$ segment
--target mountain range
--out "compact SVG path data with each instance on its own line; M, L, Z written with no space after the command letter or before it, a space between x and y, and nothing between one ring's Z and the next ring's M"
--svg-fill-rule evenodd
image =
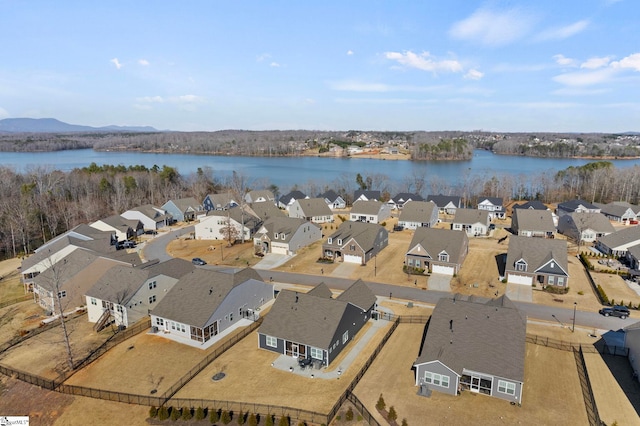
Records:
M158 132L158 130L149 126L118 126L114 125L99 127L85 126L66 123L53 118L43 118L39 119L27 118L8 118L0 120L0 133L61 133L84 132Z

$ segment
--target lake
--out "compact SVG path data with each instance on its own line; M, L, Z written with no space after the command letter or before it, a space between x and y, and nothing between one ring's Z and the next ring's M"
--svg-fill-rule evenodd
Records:
M329 183L344 175L354 179L357 173L366 176L381 174L387 175L392 183L399 184L417 175L423 175L427 180L434 179L453 185L460 183L465 178L479 178L511 176L521 176L525 179L545 173L554 173L570 166L579 166L595 160L542 158L496 155L488 151L476 150L471 160L465 161L409 161L379 160L351 158L305 157L252 157L146 153L134 152L106 152L84 149L78 150L35 153L0 152L0 166L10 167L19 172L24 172L34 167L48 167L66 171L87 166L93 162L99 165L143 165L147 167L166 165L177 168L178 172L184 175L195 173L198 168L210 167L216 177L228 177L235 171L243 174L250 180L266 179L285 191L295 184L302 185L311 181L319 185ZM611 160L617 169L640 165L640 159L627 160Z

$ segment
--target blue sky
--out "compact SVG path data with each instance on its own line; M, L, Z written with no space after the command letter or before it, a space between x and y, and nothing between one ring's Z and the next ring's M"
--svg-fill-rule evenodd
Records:
M78 125L150 125L157 128L186 131L231 129L400 130L447 130L611 132L640 131L640 4L637 0L437 1L182 1L82 1L0 0L0 117L52 117Z

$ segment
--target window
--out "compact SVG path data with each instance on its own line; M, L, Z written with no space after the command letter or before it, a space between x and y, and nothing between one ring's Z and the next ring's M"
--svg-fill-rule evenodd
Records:
M232 322L233 320L233 313L230 313L229 316L229 321Z
M118 305L117 304L117 308L116 308L118 312L122 314L124 310L123 307L124 306Z
M161 318L156 317L156 325L160 326L164 326L164 320Z
M499 379L498 384L498 392L499 392L511 395L515 395L515 387L516 389L515 383L507 382Z
M349 335L348 331L349 330L345 331L342 337L342 343L345 344L349 339Z
M153 281L148 284L149 291L150 290L155 289L156 287L156 281Z
M66 296L66 291L63 290L63 291L58 292L58 298L65 298Z
M91 300L91 304L93 305L97 305L97 300L94 298L89 299Z
M282 233L281 232L280 237L283 241L285 239L285 235L286 234Z
M409 266L413 266L413 259L411 258L407 258L407 265Z
M271 336L266 336L266 345L269 347L277 348L277 340L275 337Z
M418 268L421 266L421 261L418 259L416 259L415 262L415 267Z
M548 284L550 285L554 285L555 281L555 277L553 276L548 276Z
M349 249L352 251L355 251L356 247L355 245L350 245Z
M330 236L328 239L328 244L332 244L332 240L333 240Z
M150 304L155 303L156 301L156 295L151 295L153 296L149 296L148 300Z
M448 262L449 260L449 255L446 253L440 253L439 256L439 261L444 262Z
M519 260L515 265L517 271L526 271L526 264L523 260Z
M342 245L342 239L338 239L337 242L338 245Z
M323 360L323 350L314 347L310 347L310 354L312 358L320 360Z
M426 384L433 384L437 386L448 388L449 386L449 376L439 374L430 372L425 372L425 377L424 379Z
M565 278L563 277L557 277L557 285L560 286L564 286L565 284Z
M275 233L274 234L274 239L278 239L279 234L277 232Z

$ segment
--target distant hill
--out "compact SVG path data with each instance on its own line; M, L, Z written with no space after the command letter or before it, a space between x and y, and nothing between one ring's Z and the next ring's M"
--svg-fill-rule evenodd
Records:
M40 119L26 118L9 118L0 120L0 133L61 133L84 132L158 132L158 130L149 126L119 126L113 125L101 127L97 127L69 124L53 118L44 118Z

